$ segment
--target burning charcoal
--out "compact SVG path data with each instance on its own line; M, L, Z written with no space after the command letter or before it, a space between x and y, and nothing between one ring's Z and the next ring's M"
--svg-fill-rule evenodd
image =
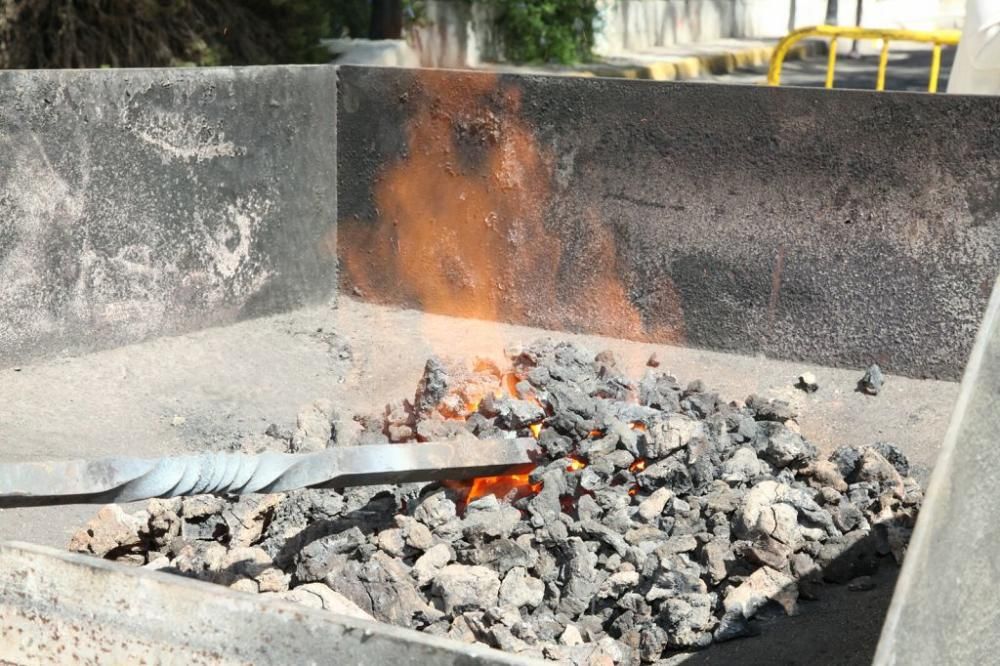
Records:
M406 545L418 551L425 551L431 548L435 544L435 540L429 528L425 525L416 519L405 515L396 515L394 518L397 526L401 531L401 535L404 540Z
M603 599L619 597L625 592L634 588L639 584L640 576L638 572L634 571L620 571L610 575L604 579L597 591L597 597Z
M494 606L497 602L501 582L494 571L485 567L450 564L441 569L433 580L433 593L442 599L445 612L450 613L466 609L484 609Z
M662 410L666 412L677 412L680 408L680 387L672 376L662 373L655 374L651 371L647 371L640 382L639 387L639 396L640 404Z
M849 501L846 500L839 503L836 508L831 511L834 522L838 529L845 533L857 528L863 528L867 529L868 525L863 513L858 507Z
M334 426L337 416L331 401L323 399L314 402L301 410L297 417L297 426L291 441L290 453L306 453L320 451L326 448L334 438Z
M433 530L438 527L456 518L456 504L448 498L445 492L441 491L424 498L414 511L413 516Z
M692 392L681 401L680 406L681 410L689 412L700 418L704 418L716 411L718 407L719 399L717 394L704 392Z
M416 431L418 440L423 442L453 439L470 436L464 423L460 421L437 419L426 419L420 421L417 425Z
M499 595L500 604L518 607L525 607L535 608L542 603L544 596L544 583L540 580L529 575L524 567L515 567L510 570L504 578L500 586Z
M402 557L406 546L402 536L402 530L395 528L381 531L377 537L377 546L390 555L396 557Z
M758 458L756 452L750 448L744 447L737 450L730 459L723 464L721 477L725 482L737 484L750 482L767 473L767 465Z
M884 375L877 364L872 364L866 371L858 383L858 391L874 396L878 395L881 390L885 380Z
M447 393L451 385L449 370L444 361L433 356L426 362L423 374L418 384L414 405L418 413L428 413L434 410Z
M716 621L712 613L714 605L714 595L706 594L686 594L667 599L663 605L662 617L666 624L669 645L674 648L682 648L705 647L712 642L711 630L716 626Z
M418 591L411 577L410 571L403 564L381 552L376 552L373 556L361 564L357 579L358 583L341 590L342 578L329 576L324 580L331 588L342 593L379 620L406 627L414 627L441 619L441 613L428 605Z
M854 447L849 447L843 446L834 451L827 459L837 465L843 479L849 479L854 476L854 473L861 459L861 451Z
M465 538L509 536L520 520L521 515L519 511L507 504L501 505L494 495L487 495L468 504L465 515L462 521L462 528Z
M149 515L146 531L142 534L143 540L148 542L152 550L164 548L171 540L181 535L182 522L177 512L180 510L181 503L179 499L169 500L152 499L147 505L146 510Z
M417 559L412 568L411 572L418 584L422 586L430 582L442 568L454 559L454 553L452 549L449 545L441 543L436 545L429 549Z
M754 447L761 458L779 469L788 466L800 466L815 459L817 455L816 447L796 433L779 423L761 423L759 427L758 436L754 443Z
M795 580L786 574L766 566L758 569L741 584L729 590L723 602L726 613L737 613L747 619L752 618L760 608L770 601L774 601L783 607L787 614L794 614L798 594Z
M874 539L870 538L869 533L862 530L856 530L839 537L833 537L823 544L816 560L817 564L822 570L824 579L835 583L844 584L859 576L874 574L878 567L878 554L876 550Z
M559 637L559 644L566 646L575 646L583 644L583 639L579 630L574 624L568 624L563 632Z
M680 414L671 414L664 420L659 420L650 424L646 433L645 444L640 454L655 461L687 445L694 438L704 436L705 432L702 423L690 417Z
M829 488L837 492L846 492L848 485L844 479L837 464L828 460L815 460L802 470L802 475L808 477L813 487L820 489Z
M226 524L228 533L228 543L231 547L246 546L257 543L261 538L264 527L269 521L281 499L281 495L271 494L269 495L248 495L240 496L235 502L226 505L221 514Z
M589 606L599 587L599 574L596 568L597 558L582 540L576 537L572 537L567 541L566 548L568 558L564 571L564 580L562 588L563 596L558 607L559 612L563 613L572 618L579 616Z
M755 636L759 635L760 631L757 627L750 623L739 611L731 613L726 613L720 621L718 626L713 635L713 639L718 642L723 642L739 638Z
M889 462L890 462L899 474L904 477L910 475L910 465L906 456L899 448L892 444L885 442L876 442L872 448L885 458Z
M691 492L693 487L687 464L675 455L648 466L635 477L640 488L649 489L661 487L667 487L677 494L685 494Z
M538 559L538 553L529 545L524 545L513 540L501 538L475 549L472 553L471 560L474 564L488 567L502 576L515 567L527 568L533 567Z
M849 480L877 484L880 494L884 492L891 492L900 499L905 496L905 487L901 476L894 466L875 449L870 447L864 449L858 466L854 474Z
M312 542L300 551L295 574L298 580L308 582L322 580L329 572L342 564L344 560L343 556L351 554L362 544L366 543L367 539L358 527L352 527L341 532L327 536Z
M673 492L668 488L663 487L656 490L647 498L641 501L638 508L638 514L645 521L650 522L657 518L662 514L667 503L673 496Z
M727 577L731 568L735 562L735 555L730 544L727 539L714 538L702 548L702 561L705 565L712 585L718 585Z
M346 597L332 590L323 583L315 582L299 586L292 590L284 592L270 592L265 595L313 608L326 610L344 616L371 621L375 618Z
M115 559L128 553L139 552L142 540L140 533L148 526L149 516L146 512L131 515L126 513L119 505L112 504L102 508L93 519L70 540L69 548L72 551L91 554L109 559ZM140 564L146 559L142 558Z
M815 375L811 372L805 372L798 377L798 380L795 386L806 393L813 393L817 391L819 387Z
M740 557L753 564L770 567L777 570L783 570L787 567L789 558L792 553L791 548L769 535L759 535L751 542L741 542L737 552Z
M573 451L573 441L568 437L563 436L553 428L543 428L540 434L538 441L540 446L550 457L559 458L564 457Z
M746 400L746 405L754 414L757 421L765 421L783 423L798 416L790 404L782 400L768 400L757 395L751 395Z
M731 513L738 507L742 497L742 493L729 487L724 481L719 480L712 482L711 489L704 494L705 503L705 507L712 515L720 513L726 514Z
M493 406L499 427L510 430L519 430L540 422L545 418L545 412L539 405L531 401L502 398L494 401Z

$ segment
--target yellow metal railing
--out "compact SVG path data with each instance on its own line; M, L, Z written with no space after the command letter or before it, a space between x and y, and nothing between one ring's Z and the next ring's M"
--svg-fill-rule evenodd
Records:
M785 36L778 44L771 57L768 75L768 84L774 86L780 85L783 62L790 48L800 40L810 37L830 37L830 42L825 87L829 89L833 87L837 54L837 45L839 37L856 40L869 39L882 41L876 85L876 90L884 91L890 41L905 41L933 44L931 68L928 91L934 94L937 90L940 71L942 46L953 46L958 44L961 34L959 30L920 31L896 29L876 29L848 26L821 25L798 29Z

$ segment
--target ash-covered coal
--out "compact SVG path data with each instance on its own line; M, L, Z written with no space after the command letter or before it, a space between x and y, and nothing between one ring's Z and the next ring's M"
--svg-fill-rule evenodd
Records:
M870 589L870 576L884 557L902 558L923 495L900 449L885 443L840 448L827 458L797 432L794 410L786 403L750 396L744 404L726 403L696 380L685 387L651 364L638 383L624 376L609 353L594 355L573 344L544 342L510 352L509 366L478 359L473 366L429 360L414 399L390 404L382 414L365 418L358 445L462 437L475 447L477 439L536 435L546 458L531 475L456 483L306 491L236 499L200 498L151 502L145 511L132 515L107 508L73 540L72 548L311 605L527 655L578 664L655 662L671 651L692 649L755 633L753 618L764 611L794 612L799 599L821 597L823 583L849 583L857 590Z

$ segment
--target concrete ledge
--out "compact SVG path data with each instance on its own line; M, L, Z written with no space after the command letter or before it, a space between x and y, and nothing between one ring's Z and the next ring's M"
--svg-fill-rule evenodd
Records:
M765 66L769 63L776 42L729 39L679 47L650 48L641 52L602 57L595 62L569 66L554 65L526 66L483 64L481 68L493 71L589 77L601 77L666 81L684 81L731 73L740 69ZM822 40L804 40L790 49L785 61L799 60L828 53L828 43Z
M335 292L336 70L331 67L274 67L262 68L58 71L8 71L0 73L0 298L0 367L25 363L32 358L104 348L255 316L329 298Z
M82 663L284 664L399 664L407 666L527 666L538 662L381 623L364 621L230 590L216 585L29 544L0 542L0 659L18 664L62 664L70 660Z

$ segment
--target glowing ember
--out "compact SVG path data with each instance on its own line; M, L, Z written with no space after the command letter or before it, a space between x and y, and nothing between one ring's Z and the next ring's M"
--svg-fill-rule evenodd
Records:
M567 466L567 471L575 471L581 469L586 466L586 462L580 459L571 457Z
M630 424L630 429L646 432L647 428L644 422L634 422Z
M512 501L538 492L543 487L541 483L531 484L529 474L512 475L491 477L480 477L473 480L465 503L467 503L491 494L500 499Z
M647 463L645 459L640 458L633 462L629 468L629 472L635 473L640 472L646 468Z
M590 431L589 434L590 437L599 437L603 435L603 432L595 429Z
M532 435L535 439L539 438L542 427L542 424L538 423L529 425L529 429Z

